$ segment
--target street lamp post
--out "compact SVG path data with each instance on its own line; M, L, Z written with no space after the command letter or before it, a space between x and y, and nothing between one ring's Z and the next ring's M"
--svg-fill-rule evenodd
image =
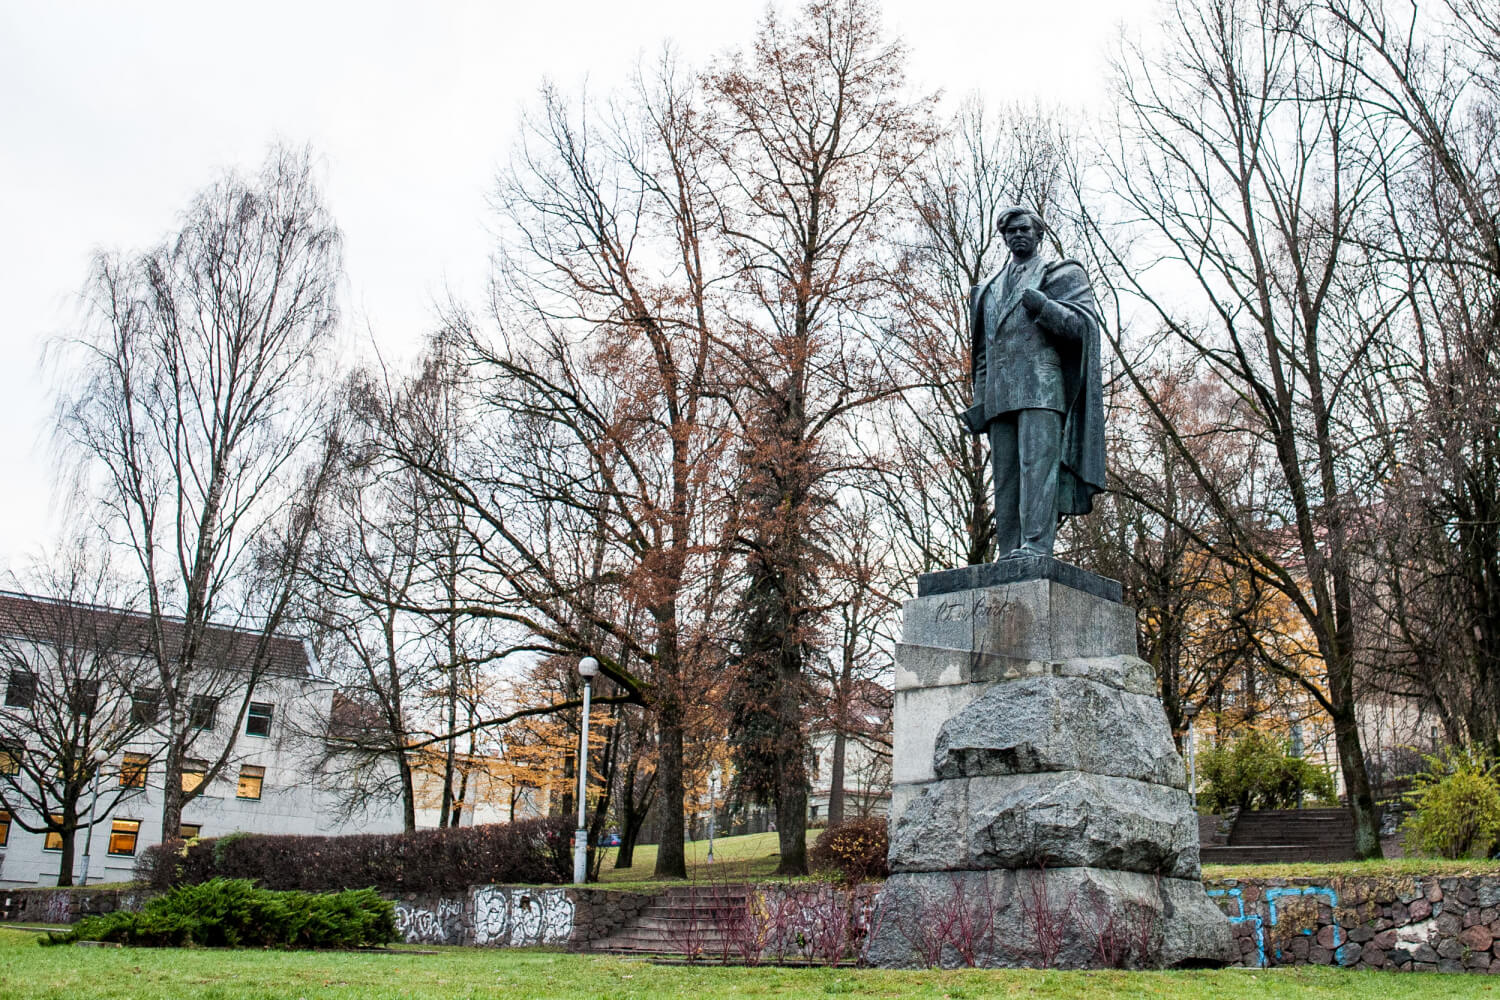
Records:
M1189 775L1190 806L1196 811L1197 806L1196 797L1196 783L1195 762L1196 750L1195 727L1195 720L1199 707L1189 704L1183 707L1182 713L1187 722L1187 751Z
M587 864L586 793L588 758L588 742L592 679L599 672L599 663L594 657L588 656L579 661L578 670L584 684L580 744L578 756L578 789L577 793L578 817L574 851L574 884L585 884L587 876Z
M95 773L93 777L93 791L89 814L89 820L86 830L86 835L79 883L80 887L86 886L89 874L92 836L99 792L99 780L103 764L108 759L108 755L103 749L98 749L91 755L95 766Z
M711 864L714 860L714 844L716 813L716 805L717 793L721 777L721 769L717 762L712 767L709 777L710 801L710 811L708 827L708 842L707 861Z

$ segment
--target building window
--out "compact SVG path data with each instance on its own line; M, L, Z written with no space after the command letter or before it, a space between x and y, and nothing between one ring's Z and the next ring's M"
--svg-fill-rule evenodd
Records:
M97 709L99 686L99 680L75 680L68 683L69 710L75 716L93 716Z
M0 811L0 847L7 846L11 822L11 814L7 811Z
M119 856L133 856L136 852L137 842L141 821L116 818L113 822L108 845L108 854Z
M265 768L260 766L244 765L240 771L237 794L239 798L257 800L261 798Z
M120 774L120 786L130 788L145 788L150 760L148 755L136 753L125 753L123 759Z
M248 736L268 737L270 732L273 713L273 705L264 703L251 703L248 709L245 732Z
M62 834L54 830L50 830L45 833L43 849L53 851L60 851L63 845L62 840ZM59 814L52 814L51 817L52 822L60 825L63 821L63 816Z
M219 698L214 697L198 695L192 698L190 714L190 724L195 728L201 730L210 730L214 728Z
M198 838L201 833L201 824L194 824L184 823L180 825L179 835L182 840L190 840Z
M139 725L149 725L155 723L159 717L161 693L159 689L147 687L140 687L133 690L131 694L131 718L133 723Z
M20 773L24 749L23 744L7 741L0 741L0 775L13 776Z
M208 763L204 760L188 758L183 760L181 778L181 788L184 793L196 792L205 781L208 767Z
M37 679L35 673L22 669L11 669L9 673L5 699L5 705L9 707L28 708L32 706L35 700Z

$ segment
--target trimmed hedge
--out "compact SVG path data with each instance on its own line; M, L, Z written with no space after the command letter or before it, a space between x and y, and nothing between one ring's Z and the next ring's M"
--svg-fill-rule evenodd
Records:
M158 890L203 883L216 878L247 879L266 889L329 891L372 887L383 892L435 893L466 890L471 885L493 883L553 884L571 881L571 825L566 818L558 817L505 824L425 830L405 834L325 836L235 834L189 842L174 839L145 849L137 863L136 880Z
M106 941L145 947L205 946L212 947L334 948L368 947L398 940L394 904L368 889L322 894L297 891L279 892L256 888L249 880L216 879L197 885L183 886L150 901L140 912L118 911L107 915L86 917L66 932L50 932L43 943L64 944L79 941Z

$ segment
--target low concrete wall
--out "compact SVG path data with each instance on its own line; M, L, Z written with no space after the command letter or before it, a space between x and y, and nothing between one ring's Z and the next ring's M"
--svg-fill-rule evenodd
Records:
M652 900L651 894L568 887L535 887L489 885L473 887L467 894L438 896L413 894L390 896L396 904L397 926L406 942L417 943L514 947L553 945L575 947L609 936L640 913Z
M477 886L462 894L384 894L395 903L397 929L407 943L518 947L544 945L579 947L590 941L610 936L644 909L652 899L652 894L566 887L486 886ZM70 889L29 888L0 891L0 922L69 924L84 916L107 913L122 909L138 909L155 894L148 890L109 888Z
M142 905L149 894L140 890L102 887L85 889L55 888L25 888L0 890L0 921L20 923L71 923L85 916L108 913L120 909L135 910Z
M1231 919L1243 966L1314 964L1399 971L1500 972L1500 875L1439 877L1426 876L1205 880L1205 888Z

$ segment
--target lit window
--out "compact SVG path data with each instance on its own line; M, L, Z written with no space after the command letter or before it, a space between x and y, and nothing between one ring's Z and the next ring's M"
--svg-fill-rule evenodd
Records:
M8 836L10 831L11 819L11 814L7 811L0 811L0 847L4 847L8 842Z
M141 821L116 818L113 822L109 840L108 851L109 855L128 856L133 856L136 851L137 842Z
M273 706L265 703L250 703L248 710L245 731L247 735L261 737L268 737L270 732L273 713Z
M28 708L32 706L35 700L37 680L35 673L22 669L11 669L9 673L5 699L5 705L9 707Z
M120 786L130 788L145 788L150 760L148 755L136 753L125 753L123 759L120 774Z
M190 713L190 724L195 728L201 730L210 730L214 728L219 698L209 696L197 695L192 698Z
M75 716L93 716L97 709L99 686L99 680L75 680L68 683L69 710Z
M20 773L24 749L22 744L0 740L0 775L12 776Z
M44 850L55 850L60 851L62 848L62 834L54 830L49 830L45 835L43 847ZM63 816L59 814L51 814L51 820L54 824L61 825L63 822Z
M154 723L159 716L161 694L159 689L147 687L138 687L131 694L131 718L133 723L139 725L148 725Z
M260 766L244 765L240 771L237 794L240 799L261 799L265 768Z
M185 823L180 826L179 836L182 840L190 840L198 838L201 832L201 824L191 824Z
M191 793L197 791L205 781L208 765L206 761L199 759L185 759L182 764L181 785L183 793Z

